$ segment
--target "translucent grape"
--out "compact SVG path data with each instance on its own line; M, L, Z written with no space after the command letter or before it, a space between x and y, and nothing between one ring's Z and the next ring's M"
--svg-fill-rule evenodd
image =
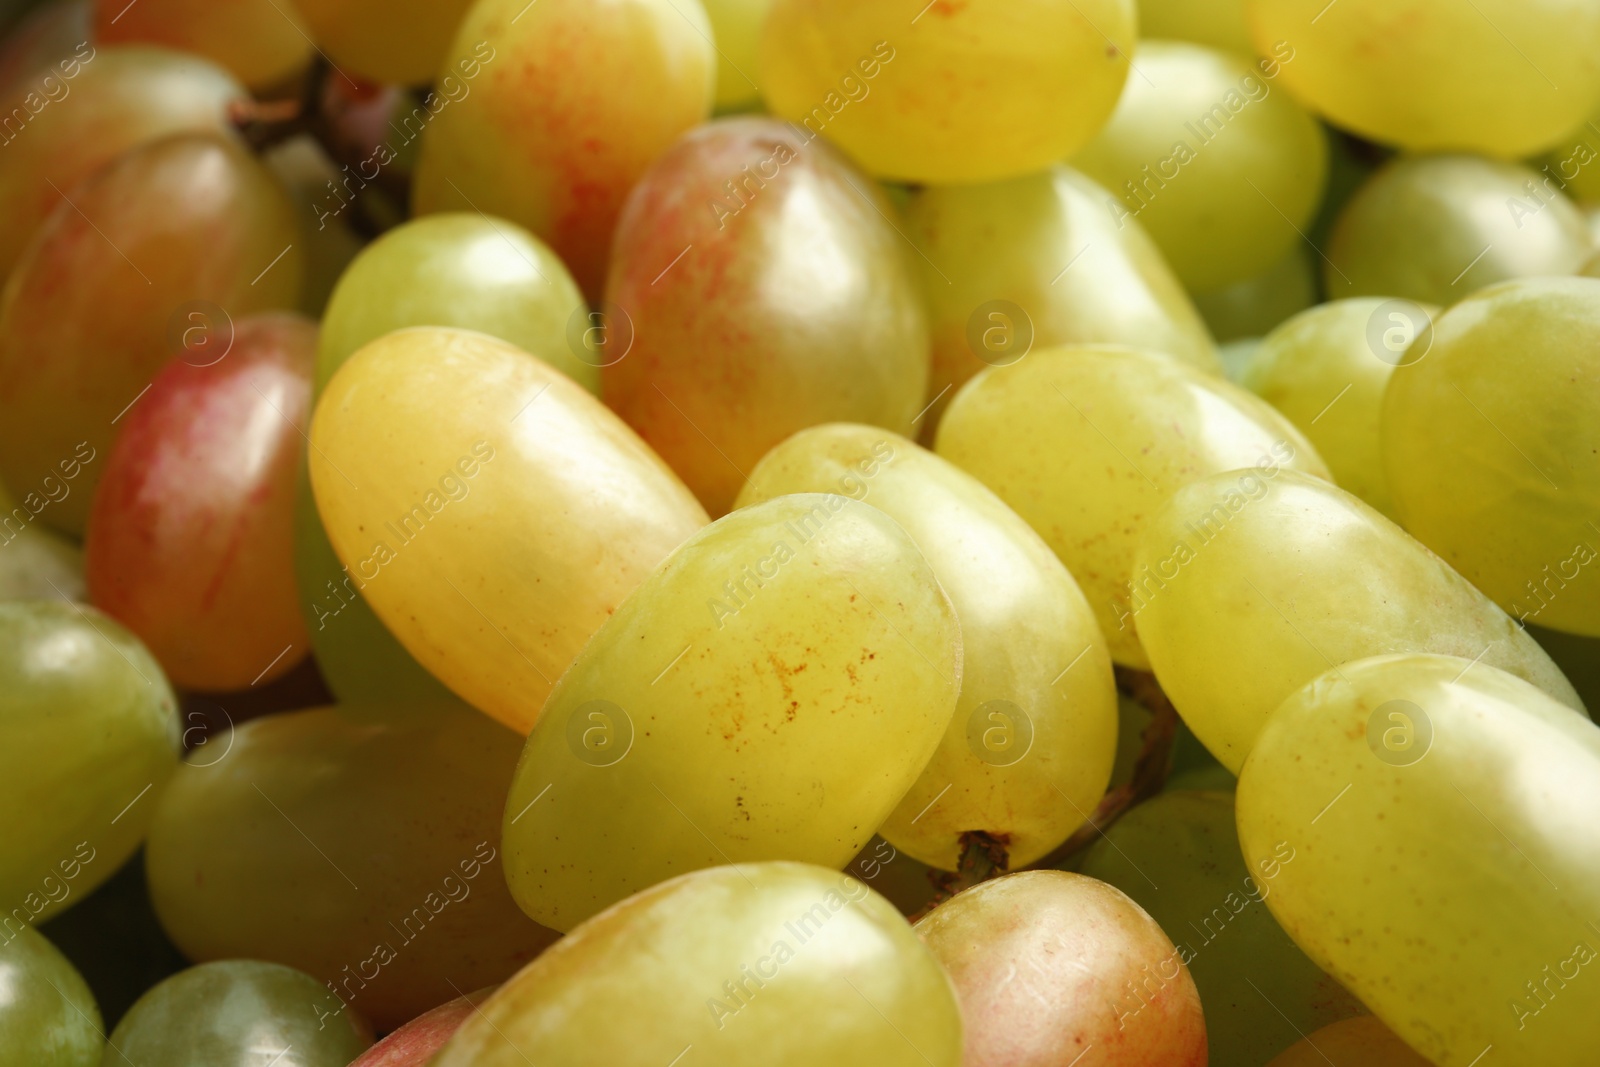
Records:
M1430 1062L1417 1054L1374 1016L1363 1015L1326 1026L1307 1036L1272 1060L1268 1067L1379 1067L1431 1067Z
M507 805L503 838L508 882L523 911L545 925L565 931L609 905L664 878L720 863L791 859L842 868L889 815L932 757L951 720L962 681L960 623L928 563L910 537L886 514L842 495L801 494L740 509L688 539L601 627L554 689L520 761Z
M0 485L0 600L56 599L86 601L82 551L76 544L33 521L36 512L47 506L47 498L37 495L23 501L15 500Z
M43 936L28 928L16 929L8 924L0 936L0 1028L0 1067L99 1067L104 1046L101 1017L93 995L76 968Z
M467 0L289 0L321 49L330 59L340 77L356 75L375 81L417 86L431 82L443 71L449 42L473 3Z
M756 466L737 503L742 507L791 493L834 492L867 502L895 519L916 542L952 601L964 636L962 687L954 715L935 755L879 832L900 850L946 870L957 870L965 831L982 831L1005 845L1012 866L1030 864L1058 845L1085 821L1105 791L1117 739L1116 695L1108 652L1091 609L1068 572L1034 531L977 480L907 440L871 427L836 424L801 432L777 447Z
M255 90L281 88L304 69L312 55L312 43L290 4L281 4L274 0L229 0L224 4L207 0L95 0L94 39L105 44L152 44L202 56L225 68L246 85Z
M703 0L703 5L710 21L718 57L716 79L715 108L721 113L755 108L761 102L759 48L761 28L772 0Z
M875 176L898 181L954 184L1016 177L1046 168L1080 148L1106 122L1127 76L1138 22L1133 0L977 0L963 4L937 3L922 9L881 0L775 0L762 30L760 84L773 112L837 143Z
M1283 258L1259 275L1220 289L1195 294L1194 302L1214 336L1221 342L1262 337L1294 315L1319 303L1318 272L1312 261L1313 255L1299 242Z

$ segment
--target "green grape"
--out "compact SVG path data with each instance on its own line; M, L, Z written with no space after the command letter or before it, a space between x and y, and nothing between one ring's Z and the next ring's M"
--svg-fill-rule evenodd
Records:
M712 30L718 57L716 79L715 107L718 112L742 111L758 107L761 101L759 56L758 52L761 27L773 0L702 0Z
M1119 664L1147 670L1131 603L1134 550L1149 515L1174 491L1209 473L1253 466L1273 473L1287 467L1323 477L1327 472L1312 446L1290 423L1254 395L1162 355L1108 347L1080 347L1037 351L1022 362L985 371L959 393L941 422L936 451L983 482L1039 532L1083 588L1108 639L1112 657Z
M554 248L586 294L597 299L603 287L613 228L629 191L659 153L709 114L717 69L710 25L698 0L543 0L477 0L461 23L444 70L461 72L464 79L424 132L412 203L417 215L448 211L486 212L524 226Z
M558 1063L580 1067L661 1067L678 1059L738 1067L960 1067L962 1023L950 983L913 931L888 903L852 877L800 863L765 862L695 871L639 892L585 923L499 989L432 1061L434 1067L525 1067L529 1063ZM626 1025L618 1025L618 1008L626 1005Z
M326 708L275 715L249 722L195 750L162 796L150 832L145 860L155 909L169 935L191 960L255 958L291 965L325 981L344 1002L385 1031L452 997L451 983L468 990L506 979L556 937L522 916L506 888L495 845L507 790L521 747L520 736L456 701L435 704Z
M449 42L472 5L472 0L290 0L289 6L296 10L322 51L328 56L339 77L358 76L372 81L414 85L425 85L450 68L444 66Z
M1395 515L1383 470L1379 426L1385 391L1396 366L1426 355L1407 351L1418 336L1428 332L1439 308L1371 297L1332 301L1298 314L1267 335L1244 371L1240 382L1272 405L1305 433L1329 466L1336 483L1393 519Z
M1296 471L1267 468L1213 474L1180 489L1150 517L1140 537L1132 569L1132 606L1139 634L1161 685L1188 725L1218 760L1237 774L1273 708L1301 685L1331 667L1368 656L1398 651L1458 655L1513 672L1582 714L1582 705L1572 687L1529 635L1454 570L1378 512L1344 490Z
M363 241L344 216L328 221L317 216L328 194L328 183L337 181L343 176L315 139L305 133L265 150L261 160L274 175L292 203L300 236L298 242L303 251L304 279L298 309L308 316L320 319L339 278L364 245Z
M923 254L915 259L929 313L934 369L927 397L935 403L922 426L931 429L956 389L987 366L1014 363L1034 347L1073 344L1121 344L1169 353L1210 374L1219 372L1215 346L1190 299L1136 219L1119 226L1105 206L1111 195L1077 171L1057 166L1040 174L992 184L925 188L914 195L905 213L907 233Z
M344 1012L342 1003L313 977L280 964L248 960L208 962L176 974L150 989L135 1003L110 1036L105 1067L253 1067L269 1063L276 1067L343 1067L371 1044L371 1032L355 1015Z
M300 261L291 206L262 166L231 139L196 135L171 138L136 149L102 170L56 207L13 274L0 301L0 474L12 491L50 497L38 519L62 531L81 534L120 416L136 403L157 371L175 356L196 365L214 362L232 338L232 322L256 311L291 306L300 288Z
M35 493L20 501L15 499L0 484L0 601L42 599L87 601L82 550L78 546L44 526L33 523L35 515L48 506L48 497Z
M1098 1067L1139 1067L1150 1063L1173 1067L1206 1067L1206 1023L1192 977L1173 944L1149 915L1118 889L1082 875L1058 871L1030 871L1003 876L960 893L917 922L916 930L949 974L962 1008L965 1036L963 1067L1007 1067L1018 1064L1064 1067L1080 1062Z
M0 935L0 1067L99 1067L104 1043L100 1014L93 995L76 969L45 937L31 929L12 930L8 925Z
M0 169L0 217L8 221L0 230L0 279L12 272L32 236L62 203L63 194L78 200L74 187L103 166L142 144L181 132L224 132L231 129L227 115L229 105L246 97L245 90L224 71L205 60L160 48L127 46L98 49L84 42L69 56L62 56L50 83L11 103L0 125L0 141L7 161ZM103 242L94 254L102 259ZM128 265L114 255L121 270Z
M1430 1061L1421 1057L1374 1016L1363 1015L1326 1026L1304 1038L1272 1060L1267 1067L1431 1067Z
M1327 292L1334 297L1381 296L1449 306L1481 288L1508 279L1536 275L1567 275L1576 272L1592 252L1592 240L1582 215L1568 199L1526 166L1461 155L1402 157L1379 169L1352 197L1334 225L1322 271Z
M632 193L617 229L606 301L635 331L631 352L608 363L603 372L603 397L685 480L713 516L726 513L749 471L770 448L807 426L836 421L862 422L907 433L925 402L929 336L902 238L887 217L891 209L861 172L824 145L809 145L792 127L769 118L745 117L716 121L688 135L656 162ZM742 176L735 193L729 176Z
M843 495L801 494L740 509L694 535L617 608L559 681L528 741L507 802L503 841L511 893L534 920L564 931L633 892L679 873L722 863L788 858L841 868L883 823L932 757L953 715L962 680L962 635L950 601L912 538L885 513Z
M178 765L179 727L175 698L155 660L130 632L93 609L55 601L0 602L0 723L6 731L6 744L0 747L0 823L8 828L0 842L0 930L6 937L59 911L108 879L139 846L153 813L154 799L146 794L161 787Z
M93 34L96 41L109 45L128 44L158 45L205 57L223 67L254 91L282 88L304 70L312 54L312 44L291 6L274 0L229 0L225 3L203 0L95 0Z
M437 327L413 327L386 335L354 354L327 384L312 419L309 455L310 480L324 528L347 569L331 594L359 591L388 628L421 664L473 706L526 734L556 680L618 604L676 547L707 521L705 513L662 460L597 399L547 364L487 334ZM369 647L368 632L338 636L356 657ZM339 617L312 626L339 627Z
M1127 78L1138 18L1133 0L973 0L960 4L930 4L919 13L914 6L882 0L774 0L762 30L760 82L773 112L805 128L812 137L826 134L876 177L897 181L956 184L1017 177L1046 168L1083 146L1106 121Z
M1124 891L1173 937L1204 1004L1210 1063L1260 1065L1311 1030L1365 1011L1359 1002L1303 955L1265 907L1281 867L1294 862L1295 850L1287 846L1270 857L1266 867L1247 867L1239 849L1232 793L1217 791L1168 791L1130 810L1082 855L1074 869Z
M1296 314L1319 303L1318 273L1304 244L1297 242L1283 258L1259 275L1220 289L1195 294L1194 302L1214 336L1223 343L1249 338L1260 338Z
M1129 78L1115 113L1097 136L1072 158L1072 164L1115 194L1105 205L1118 221L1137 217L1188 288L1203 291L1234 284L1264 272L1296 245L1319 204L1327 173L1327 145L1318 124L1285 92L1275 92L1275 77L1294 56L1293 48L1278 44L1260 61L1186 42L1142 41L1138 52L1138 76Z
M1241 385L1246 371L1262 344L1263 338L1255 337L1226 342L1218 347L1218 357L1223 369L1223 376L1235 385Z
M56 0L36 6L13 25L8 25L10 10L0 10L0 94L10 96L25 83L38 87L45 73L57 78L61 72L55 65L69 58L80 45L89 40L92 32L93 0Z
M1600 1045L1600 987L1581 979L1579 970L1597 959L1594 917L1600 913L1600 855L1593 846L1592 814L1600 804L1600 729L1520 679L1479 662L1448 656L1392 655L1345 663L1293 692L1271 716L1241 773L1237 795L1239 836L1247 862L1256 867L1285 845L1295 850L1295 861L1283 864L1266 904L1300 948L1365 1002L1400 1037L1440 1067L1467 1067L1493 1046L1493 1061L1513 1067L1575 1067L1593 1062Z
M1366 137L1415 151L1462 149L1503 157L1523 156L1549 146L1587 114L1600 92L1600 67L1591 58L1600 47L1600 5L1590 0L1497 0L1338 0L1245 0L1246 14L1256 48L1264 52L1283 40L1294 46L1294 62L1284 64L1284 86L1311 108L1338 125Z
M1402 524L1519 620L1600 638L1600 442L1600 279L1544 278L1511 282L1485 290L1445 313L1435 326L1426 356L1398 369L1383 400L1382 439L1385 468Z
M1138 0L1139 30L1141 38L1169 39L1187 41L1242 55L1251 55L1254 51L1244 13L1245 0Z
M404 223L365 248L340 278L324 316L317 373L319 392L348 357L367 343L394 330L411 326L448 326L474 330L500 338L540 358L593 393L598 393L600 354L568 339L573 334L582 339L588 325L582 296L563 263L544 244L516 224L475 214L439 214Z
M1110 658L1093 613L1074 580L1034 531L976 479L904 438L871 427L834 424L797 433L762 458L737 501L741 508L790 493L836 492L873 505L898 522L915 541L950 598L963 634L962 687L954 715L934 756L879 831L892 845L927 864L958 870L964 832L981 830L1004 845L1013 866L1030 864L1060 844L1087 819L1105 791L1116 750L1118 719Z

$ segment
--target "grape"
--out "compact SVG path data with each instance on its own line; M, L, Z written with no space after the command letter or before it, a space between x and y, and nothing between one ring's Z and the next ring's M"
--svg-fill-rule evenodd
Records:
M1169 39L1189 41L1245 56L1253 55L1254 51L1244 13L1245 0L1138 0L1139 30L1141 38Z
M1263 342L1263 338L1248 338L1225 343L1218 348L1218 357L1223 366L1224 378L1237 385L1242 385L1245 373Z
M762 31L760 81L770 109L816 136L824 133L877 177L900 181L955 184L1017 177L1045 168L1081 147L1110 116L1127 75L1135 41L1137 16L1133 0L974 0L964 4L930 3L919 12L916 5L877 0L774 0Z
M531 728L554 681L618 604L668 553L707 521L702 509L662 461L599 401L545 363L488 335L436 327L414 327L381 337L352 356L327 385L311 423L310 478L324 527L348 570L349 582L420 663L470 703L522 733Z
M1334 227L1323 271L1326 288L1332 296L1385 296L1449 306L1488 284L1522 276L1575 273L1592 251L1591 237L1582 215L1563 194L1543 184L1542 176L1521 165L1458 155L1400 158L1375 173L1348 203Z
M1364 136L1411 150L1467 149L1503 157L1523 156L1548 146L1583 118L1600 93L1600 67L1591 58L1600 46L1600 5L1591 1L1518 0L1338 0L1245 0L1246 15L1257 50L1266 51L1281 41L1294 48L1294 59L1283 66L1285 88L1334 123Z
M86 600L82 551L73 543L41 525L33 524L35 509L44 504L45 498L36 496L26 504L11 497L4 487L0 485L0 601L39 599Z
M1148 665L1133 619L1130 584L1135 547L1148 515L1173 491L1209 473L1256 465L1264 470L1296 469L1320 476L1327 472L1312 447L1292 425L1252 394L1161 355L1107 347L1079 347L1037 351L1022 362L985 371L958 394L941 422L936 451L983 482L1039 532L1083 588L1107 637L1114 661L1144 670Z
M314 978L291 968L261 961L235 960L206 963L186 970L154 986L137 1001L110 1036L109 1045L119 1056L106 1062L133 1067L255 1067L277 1056L297 1067L343 1067L371 1043L371 1032Z
M1600 112L1592 112L1571 129L1542 156L1530 161L1530 165L1539 165L1541 183L1546 179L1572 199L1582 202L1591 202L1600 197L1600 169L1590 165L1600 158L1600 136L1595 133L1595 126L1600 124Z
M181 132L228 131L228 105L245 97L245 91L223 70L200 58L158 48L135 46L96 48L84 42L56 65L53 84L14 104L29 118L21 123L12 109L0 125L7 165L0 169L0 217L8 221L0 230L0 278L12 273L33 234L61 203L63 195L79 198L73 187L100 168L137 146Z
M78 46L89 40L92 30L92 0L57 0L34 8L14 26L5 26L6 19L0 16L0 92L9 97L26 96L25 84L37 87L45 72L58 77L60 71L49 68L73 55ZM7 137L14 133L14 129L6 129Z
M760 68L758 51L761 27L773 0L702 0L709 19L718 56L716 79L715 107L720 112L740 111L757 108L762 100L759 86Z
M168 933L190 959L260 958L291 965L327 982L345 1002L384 1031L453 996L452 984L468 990L506 979L556 936L523 917L506 888L498 854L499 820L521 744L520 736L452 700L437 704L325 708L256 719L195 749L160 800L145 858L155 909Z
M350 355L370 341L399 328L422 325L451 326L489 333L543 359L591 392L598 393L600 354L568 341L571 334L582 337L587 326L582 295L563 264L543 243L515 224L474 214L442 214L415 220L392 230L364 250L340 279L325 316L317 372L319 390Z
M508 882L523 911L547 926L565 931L619 899L676 874L721 863L787 858L841 868L863 846L926 766L951 721L962 679L961 635L953 607L915 543L890 516L842 495L801 494L738 510L690 538L608 618L557 685L524 751L508 798L503 839Z
M1271 49L1272 58L1252 62L1240 56L1185 42L1145 41L1139 48L1138 76L1129 79L1114 114L1099 134L1072 158L1073 165L1114 193L1105 206L1119 223L1136 216L1165 255L1179 278L1192 290L1210 290L1245 280L1267 269L1297 244L1319 203L1326 179L1327 151L1322 129L1273 81L1294 52L1286 46Z
M81 533L119 420L141 397L155 373L176 354L193 363L207 363L226 342L232 323L254 311L291 305L300 287L300 263L290 206L266 171L234 142L200 134L163 140L132 152L97 174L55 209L8 283L0 309L0 473L12 491L50 499L37 518L58 530Z
M602 370L604 399L680 473L713 515L725 513L754 465L766 451L799 429L830 421L860 421L907 433L924 401L929 356L926 322L906 260L908 253L871 181L823 144L808 145L791 127L763 117L716 121L688 136L657 162L634 189L618 227L606 297L615 319L632 326L633 347Z
M1069 1067L1131 1067L1157 1063L1174 1067L1203 1067L1207 1063L1206 1026L1193 980L1172 943L1152 919L1121 891L1093 879L1059 871L1032 871L1009 875L969 889L931 911L915 929L951 976L965 1021L964 1067Z
M312 136L301 134L263 152L262 160L278 180L292 202L300 236L297 242L303 253L304 281L297 307L308 316L320 318L340 276L362 248L363 242L344 217L330 221L318 218L318 210L325 212L328 182L336 182L343 176Z
M94 609L56 601L0 602L0 717L6 725L6 744L0 747L0 821L8 828L0 840L0 927L6 935L55 913L109 878L138 847L152 816L154 800L146 794L166 781L178 764L179 730L175 699L157 663L131 633Z
M767 862L691 872L643 891L590 920L503 986L460 1030L434 1061L434 1067L526 1067L527 1062L616 1067L660 1067L689 1052L694 1062L792 1067L960 1067L962 1022L948 980L905 921L881 898L851 877L799 863ZM626 1005L628 1025L618 1025L618 1006Z
M91 992L73 965L44 937L28 927L18 929L8 923L0 937L0 1033L0 1067L99 1067L104 1043L100 1013Z
M401 1026L363 1053L350 1067L427 1067L432 1057L450 1038L463 1023L477 1012L479 1006L494 990L486 989L476 993L459 997L430 1010Z
M1455 654L1510 671L1581 713L1582 706L1573 689L1535 642L1477 589L1397 526L1349 493L1292 470L1269 468L1209 475L1179 490L1149 518L1140 539L1132 569L1132 605L1141 639L1160 684L1196 735L1223 764L1237 774L1272 709L1301 685L1331 667L1363 657L1395 651Z
M177 686L208 691L240 690L286 674L308 651L308 639L293 586L292 501L307 415L317 335L315 326L296 315L273 313L236 322L229 351L205 354L221 361L207 366L176 359L158 374L140 403L123 419L94 501L85 552L88 585L93 602L139 635Z
M1220 289L1195 295L1194 302L1214 336L1224 342L1261 337L1296 314L1319 302L1318 273L1304 244L1296 244L1283 258L1259 275Z
M1239 851L1232 794L1218 791L1169 791L1131 809L1078 859L1076 871L1108 883L1127 894L1174 937L1204 1005L1210 1061L1219 1064L1262 1064L1309 1031L1364 1011L1359 1002L1311 962L1284 933L1265 906L1281 865L1294 862L1289 848L1274 856L1263 870L1247 867Z
M1430 1063L1406 1045L1375 1017L1363 1015L1326 1026L1306 1037L1271 1061L1269 1067L1430 1067Z
M869 503L900 523L922 551L952 601L963 633L962 691L939 749L879 832L895 847L926 863L956 871L965 831L983 831L1006 847L1011 865L1030 864L1057 846L1085 821L1104 793L1116 748L1118 718L1110 660L1092 611L1072 578L1034 531L975 479L906 439L870 427L835 424L801 432L774 449L756 466L737 503L741 508L788 493L836 492Z
M1514 1067L1592 1064L1600 1042L1600 999L1591 983L1576 981L1582 966L1595 960L1593 917L1600 912L1600 856L1593 846L1592 813L1600 803L1600 730L1535 688L1493 667L1456 657L1398 654L1346 663L1293 692L1271 716L1240 775L1237 804L1241 844L1248 862L1257 867L1283 844L1295 849L1295 861L1283 864L1266 904L1298 945L1360 998L1405 1041L1442 1067L1466 1067L1492 1044L1494 1060Z
M1372 297L1332 301L1296 315L1266 337L1243 372L1241 383L1281 411L1309 438L1332 470L1336 483L1393 519L1394 515L1379 445L1379 421L1386 387L1396 366L1427 354L1407 351L1419 335L1430 331L1437 307Z
M445 69L446 47L472 5L472 0L347 0L289 0L315 40L341 77L358 76L374 81L416 85L430 83Z
M225 3L198 0L95 0L93 33L95 40L108 45L148 43L202 56L225 68L252 90L279 89L304 70L313 52L311 43L290 5L274 0L229 0Z
M1385 397L1381 420L1385 468L1402 523L1517 619L1600 638L1600 566L1593 566L1600 550L1600 350L1600 280L1545 278L1506 283L1481 292L1447 312L1434 328L1427 356L1398 369Z
M412 204L418 214L473 210L503 217L530 229L558 253L587 295L597 298L603 286L612 232L629 190L659 153L706 117L712 105L716 68L709 23L698 0L510 0L477 0L460 27L443 71L464 76L423 137Z

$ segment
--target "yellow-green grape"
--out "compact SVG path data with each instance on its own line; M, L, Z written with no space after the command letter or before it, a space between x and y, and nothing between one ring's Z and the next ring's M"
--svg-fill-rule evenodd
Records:
M1216 290L1194 294L1194 302L1214 336L1222 343L1263 336L1295 314L1315 305L1319 298L1318 270L1313 263L1315 253L1309 252L1303 242L1297 242L1283 258L1259 275Z
M278 180L293 205L303 253L304 275L298 309L309 317L320 319L336 284L346 268L363 247L363 241L345 217L327 219L324 204L329 195L327 183L340 181L343 176L314 138L303 133L262 153L262 161Z
M1080 347L1037 351L1019 363L984 371L958 394L941 422L936 451L991 488L1041 535L1084 589L1117 663L1145 670L1149 665L1136 630L1130 584L1135 548L1150 514L1174 491L1210 473L1249 467L1261 473L1291 468L1321 477L1328 473L1313 448L1294 426L1253 394L1161 355L1108 347Z
M701 0L710 21L717 54L715 105L717 111L724 113L755 108L761 103L759 42L762 24L773 0Z
M513 223L476 214L449 213L419 218L390 231L360 253L338 281L323 320L316 380L319 391L352 353L386 333L409 326L448 326L474 330L498 337L544 360L593 393L599 393L599 357L583 343L590 324L581 293L559 258L530 233Z
M1543 177L1525 166L1464 155L1401 157L1376 172L1349 201L1333 228L1322 273L1327 292L1334 297L1381 296L1449 306L1488 285L1521 276L1574 274L1592 252L1592 239L1583 216L1565 195L1546 184Z
M603 1064L609 1067L661 1067L674 1061L789 1067L960 1067L962 1020L949 981L929 951L889 903L850 876L799 863L766 861L691 872L630 897L579 927L486 1000L431 1063L435 1067L526 1067L527 1063Z
M1111 194L1078 172L1058 166L1034 175L997 183L927 188L915 193L905 211L906 231L922 253L912 261L920 273L933 346L933 366L928 396L934 406L920 421L927 437L955 391L987 366L1013 364L1033 348L1067 344L1122 344L1168 353L1208 373L1220 372L1215 346L1194 305L1136 219L1119 225L1107 208Z
M933 3L921 11L891 0L775 0L764 24L760 48L762 90L773 112L839 144L873 175L890 180L933 183L981 182L1026 175L1067 157L1091 139L1112 112L1128 73L1138 19L1133 0L980 0Z
M1252 55L1254 49L1244 14L1245 0L1139 0L1138 7L1140 37L1189 41L1242 55Z
M301 1067L344 1067L372 1043L372 1034L363 1021L344 1009L338 998L313 977L280 964L249 960L209 962L180 972L152 987L132 1006L110 1036L104 1067L250 1067L277 1062Z
M1436 324L1426 356L1396 370L1383 404L1382 439L1385 467L1400 519L1408 529L1519 620L1600 638L1600 393L1600 279L1548 278L1515 281L1484 291L1447 312Z
M1439 308L1406 301L1371 297L1332 301L1300 313L1271 332L1254 352L1240 383L1263 398L1301 429L1327 463L1336 483L1392 518L1394 514L1383 469L1379 422L1385 391L1396 366L1426 357L1426 340L1418 350L1411 350L1412 342L1429 331Z
M687 540L602 626L557 685L527 743L507 803L503 836L507 877L516 900L537 922L564 931L633 892L677 874L722 863L786 858L842 868L882 824L927 764L951 721L962 682L962 642L956 612L915 542L892 518L870 506L837 494L801 494L739 509Z
M1474 0L1466 5L1449 0L1295 0L1245 0L1253 43L1263 54L1284 41L1292 48L1292 60L1283 63L1284 86L1311 108L1339 125L1371 139L1416 151L1464 149L1502 157L1520 157L1549 146L1587 115L1600 93L1600 66L1592 58L1600 47L1600 5L1590 0Z
M443 67L449 42L472 4L472 0L290 0L321 50L335 67L335 77L360 76L373 81L413 85L428 84L449 69Z
M1388 652L1422 652L1464 656L1515 673L1581 713L1582 704L1564 676L1526 632L1454 570L1374 509L1330 483L1286 469L1265 468L1212 474L1181 489L1151 515L1139 539L1132 572L1131 604L1141 640L1161 685L1194 733L1223 764L1237 774L1272 710L1293 691L1332 666Z
M1240 852L1232 793L1223 791L1168 791L1131 809L1085 851L1074 867L1080 873L1104 881L1126 893L1172 936L1204 1004L1210 1062L1220 1064L1261 1064L1311 1030L1364 1011L1359 1001L1307 958L1284 932L1265 906L1283 864L1293 862L1294 850L1286 845L1262 867L1247 866Z
M1282 45L1262 52L1274 58L1257 60L1186 42L1143 41L1138 49L1138 75L1128 78L1115 113L1099 134L1072 158L1073 165L1108 188L1116 197L1106 205L1117 220L1138 218L1181 279L1192 291L1210 290L1248 279L1269 268L1297 243L1320 202L1327 172L1327 146L1320 125L1273 81L1294 50Z
M32 929L0 924L0 1067L99 1067L104 1043L100 1013L93 995L76 968L43 936Z
M707 520L703 510L658 456L593 396L537 358L488 335L439 327L414 327L386 335L355 353L326 385L311 424L309 478L324 527L356 590L419 663L470 703L522 733L531 728L553 684L600 625L661 560Z
M136 4L123 0L95 0L94 39L105 44L152 44L202 56L227 69L253 90L269 90L283 87L304 70L312 55L311 41L291 5L272 0L230 0L224 4L208 0L142 0Z
M153 815L154 796L178 765L180 728L175 698L155 659L131 633L95 609L57 601L0 602L0 720L7 737L0 751L0 863L0 930L7 932L42 921L104 882L138 848Z
M170 938L194 961L253 957L291 965L326 982L344 1002L383 1031L391 1029L454 996L452 985L472 990L510 977L557 936L522 916L506 888L498 846L500 820L522 738L454 700L428 705L323 708L259 718L194 749L160 800L144 856L154 908Z
M1110 658L1094 614L1071 575L1030 527L975 478L902 437L868 426L834 424L800 432L771 451L753 471L737 502L743 507L786 494L832 492L866 502L888 514L915 540L953 603L963 636L964 660L960 698L939 749L879 831L895 847L928 864L956 871L962 855L963 833L980 830L1006 847L1011 866L1029 865L1058 845L1087 819L1105 791L1117 745L1118 714Z
M87 602L83 554L80 547L35 520L37 514L49 506L48 496L35 492L17 501L0 484L0 600L58 599Z
M1295 859L1282 865L1266 904L1296 943L1429 1061L1444 1067L1465 1067L1486 1056L1509 1067L1581 1067L1600 1053L1600 984L1584 981L1600 956L1600 851L1593 846L1592 814L1600 804L1600 729L1524 681L1479 662L1448 656L1392 655L1346 663L1297 690L1272 714L1240 776L1237 799L1241 846L1252 867L1268 861L1282 848L1294 849Z
M1375 1016L1363 1015L1329 1025L1308 1035L1273 1059L1267 1067L1431 1067L1430 1063L1402 1041Z

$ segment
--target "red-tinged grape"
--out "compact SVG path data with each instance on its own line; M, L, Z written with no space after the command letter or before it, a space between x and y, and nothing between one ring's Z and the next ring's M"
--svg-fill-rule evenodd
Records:
M208 362L225 343L235 321L255 311L293 305L299 293L301 267L291 206L268 172L231 140L196 134L169 139L133 151L86 182L52 212L7 286L0 308L0 473L13 492L21 494L62 484L67 490L38 517L59 530L81 533L118 419L138 401L156 372L176 355L192 362Z
M395 1030L365 1052L349 1067L426 1067L435 1053L444 1046L463 1023L477 1012L478 1006L494 992L492 988L457 998L428 1011Z
M611 330L631 329L633 348L602 369L602 396L675 469L714 516L727 511L750 470L769 449L800 429L828 422L864 422L907 435L924 400L928 369L928 332L907 257L912 253L889 219L890 208L870 179L825 144L771 119L739 118L714 122L687 136L655 164L632 193L618 228L607 295Z
M306 655L308 639L293 585L293 502L309 407L317 328L297 315L274 313L237 321L229 351L213 353L220 361L200 367L183 358L169 363L122 422L90 514L85 564L91 601L140 635L177 686L206 691L238 690L282 676Z
M141 43L164 46L205 57L227 69L252 90L277 88L304 69L312 54L311 41L290 5L270 0L95 0L93 32L96 40L108 45Z

